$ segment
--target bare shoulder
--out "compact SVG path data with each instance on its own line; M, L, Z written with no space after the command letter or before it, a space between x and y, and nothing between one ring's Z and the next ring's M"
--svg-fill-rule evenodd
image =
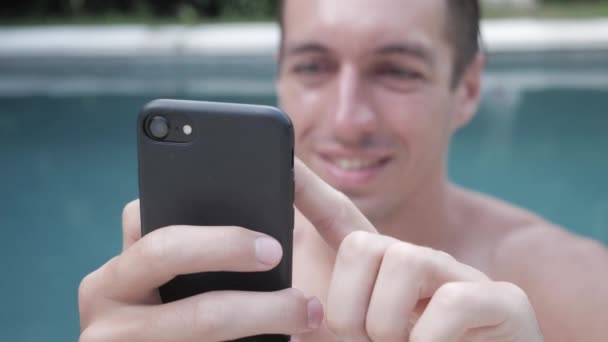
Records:
M567 272L580 272L584 269L590 271L589 267L602 265L604 271L608 271L608 249L600 242L577 235L549 222L541 221L528 226L524 226L512 230L503 236L497 245L495 262L497 267L506 271L513 267L517 269L526 268L535 268L542 265L541 274L552 271Z
M547 341L605 341L608 331L605 319L608 314L608 249L599 242L575 235L562 228L545 221L540 221L528 226L523 226L512 230L501 239L497 246L494 258L495 279L508 281L516 284L526 291L536 311Z
M532 225L519 227L506 233L497 244L493 260L494 267L497 276L516 280L525 284L546 286L545 291L562 290L568 287L579 287L589 286L589 283L596 279L603 279L608 281L608 250L604 245L597 241L576 235L563 228L547 222L538 222ZM559 286L552 282L559 279Z
M572 266L574 271L579 270L583 262L596 263L608 262L608 249L598 241L576 235L563 228L558 226L527 210L493 197L470 191L465 190L470 214L466 221L469 227L474 226L476 235L485 235L485 239L481 239L491 250L491 265L493 270L504 271L514 268L519 270L523 267L532 268L542 265L544 270L549 271L555 269L564 272L568 270L568 266ZM557 264L558 260L562 260L562 264Z
M462 211L466 214L467 227L473 227L474 235L469 234L470 250L480 250L487 261L472 266L484 265L482 270L495 280L511 282L522 288L528 295L535 310L546 341L550 342L591 341L605 341L608 334L608 326L605 321L608 316L608 249L599 242L576 235L526 210L492 197L466 190L461 189L461 202L467 203Z

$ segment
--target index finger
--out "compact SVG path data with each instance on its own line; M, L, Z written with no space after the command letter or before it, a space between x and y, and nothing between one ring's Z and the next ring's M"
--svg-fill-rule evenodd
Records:
M377 233L377 231L369 221L358 209L351 200L342 193L335 189L325 182L296 157L294 161L295 185L295 205L298 209L311 223L330 246L337 250L344 238L351 233L355 231L364 231Z

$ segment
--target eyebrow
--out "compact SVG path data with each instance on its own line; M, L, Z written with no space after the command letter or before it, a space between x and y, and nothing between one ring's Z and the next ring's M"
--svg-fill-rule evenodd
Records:
M428 64L433 65L435 64L435 56L428 49L423 46L418 44L406 43L396 43L383 46L375 50L375 54L386 55L390 55L395 54L408 56L416 58L423 61Z
M395 54L399 55L403 55L416 58L432 66L435 64L435 57L430 50L419 44L407 43L392 43L373 50L375 54L384 55L391 55ZM313 42L306 42L308 43L296 44L292 46L287 46L285 50L285 55L291 55L309 53L329 53L331 50L327 47L319 43Z
M326 47L318 43L312 42L307 43L297 44L296 45L287 47L285 51L285 55L290 55L308 53L328 53L330 50Z

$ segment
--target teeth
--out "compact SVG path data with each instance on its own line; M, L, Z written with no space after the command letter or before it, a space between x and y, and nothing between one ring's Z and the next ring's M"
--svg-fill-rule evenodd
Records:
M376 164L378 162L374 160L351 159L337 159L336 161L335 159L335 164L340 168L346 170L358 170L370 167Z

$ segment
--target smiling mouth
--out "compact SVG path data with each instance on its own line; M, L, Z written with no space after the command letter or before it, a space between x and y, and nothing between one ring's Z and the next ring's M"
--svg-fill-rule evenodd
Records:
M379 179L383 173L387 165L391 159L390 157L369 156L363 157L359 156L355 157L351 156L347 157L341 156L321 155L322 167L324 171L323 174L327 177L326 181L336 188L342 191L360 191Z
M363 158L323 158L334 166L344 171L363 171L372 169L377 168L382 166L388 162L389 158L377 158L373 159Z

